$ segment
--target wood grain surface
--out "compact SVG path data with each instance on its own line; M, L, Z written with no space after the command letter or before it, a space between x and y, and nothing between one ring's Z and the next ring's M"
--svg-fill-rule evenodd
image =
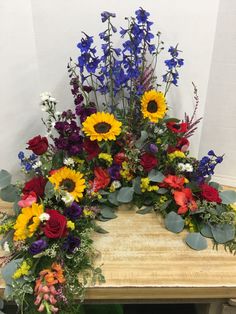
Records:
M117 211L118 218L105 222L98 222L109 234L93 234L94 244L98 252L97 265L102 265L103 273L107 282L99 286L89 287L86 296L86 300L154 300L177 299L227 299L236 297L236 256L226 252L222 246L218 251L212 249L212 243L209 239L209 249L202 251L195 251L189 248L183 240L187 233L173 234L165 229L162 218L153 213L143 215L137 214L133 211L121 206ZM1 202L0 207L9 210L12 205ZM0 285L2 291L5 284L1 280Z

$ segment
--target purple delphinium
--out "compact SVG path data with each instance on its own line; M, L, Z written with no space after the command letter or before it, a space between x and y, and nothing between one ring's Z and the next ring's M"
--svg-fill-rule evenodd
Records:
M70 234L69 234L66 240L63 244L63 249L69 253L73 253L73 252L75 249L80 247L81 241L79 237L76 237Z
M65 208L64 213L65 215L73 221L77 220L81 215L83 211L83 209L75 202L73 202L70 207Z
M29 248L29 253L33 255L35 255L41 253L47 246L47 242L45 240L41 239L39 240L38 240L32 243L30 247Z

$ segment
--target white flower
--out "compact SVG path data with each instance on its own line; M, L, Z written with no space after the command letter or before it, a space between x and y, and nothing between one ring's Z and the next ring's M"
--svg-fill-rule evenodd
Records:
M55 98L53 97L49 97L49 101L55 103L57 102Z
M47 213L42 213L39 217L39 218L41 222L46 221L50 219L50 215Z
M186 165L185 163L185 171L190 172L194 171L193 170L193 166L191 164L187 163Z
M178 169L181 171L185 171L185 164L181 163L178 164Z
M74 200L74 198L70 193L66 192L66 193L62 198L63 202L67 205L70 205Z
M117 189L122 186L121 185L120 181L116 180L114 181L113 181L111 185L114 189Z
M57 111L55 113L56 116L60 116L62 113L63 112Z
M33 167L31 168L36 169L42 166L42 162L40 161L36 161L38 162L34 162L36 163L31 166Z
M64 160L64 164L67 166L73 166L74 164L74 160L71 158L65 158Z
M10 252L9 244L8 241L5 241L3 245L3 250L7 252Z
M50 96L51 98L51 93L47 92L44 92L40 94L40 99L41 97L42 102L44 102L48 100L49 100Z

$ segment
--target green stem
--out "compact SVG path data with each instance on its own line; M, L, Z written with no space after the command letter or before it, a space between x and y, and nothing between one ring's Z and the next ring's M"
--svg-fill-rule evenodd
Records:
M111 28L110 17L108 20L108 31L109 43L108 41L109 49L109 72L111 85L109 86L111 101L112 105L112 109L114 105L114 93L113 88L114 88L112 76L112 59L113 55L112 53L111 38L112 34L111 33Z
M97 109L98 111L99 109L99 107L97 95L95 87L93 77L91 73L90 75L91 79L91 83L92 85L95 98Z

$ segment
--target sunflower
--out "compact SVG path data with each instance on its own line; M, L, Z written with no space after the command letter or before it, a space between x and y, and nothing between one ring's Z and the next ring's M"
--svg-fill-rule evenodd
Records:
M162 119L165 115L167 108L165 97L163 93L159 91L158 93L156 90L152 90L145 92L141 99L141 110L144 117L144 118L148 118L151 122L157 123L159 119Z
M122 123L116 120L113 114L102 112L98 112L89 116L83 123L83 130L87 136L89 136L91 141L98 140L96 141L109 140L115 140L117 135L118 136L121 132L121 127Z
M31 207L27 207L23 208L21 213L17 218L16 222L13 228L15 229L14 238L15 241L24 240L29 237L32 237L34 233L37 229L40 223L40 221L39 217L43 212L43 205L40 205L36 203L33 203Z
M49 181L54 185L56 190L63 190L67 192L76 200L83 197L83 192L85 189L85 180L82 173L76 171L66 167L63 167L55 172L49 177Z

